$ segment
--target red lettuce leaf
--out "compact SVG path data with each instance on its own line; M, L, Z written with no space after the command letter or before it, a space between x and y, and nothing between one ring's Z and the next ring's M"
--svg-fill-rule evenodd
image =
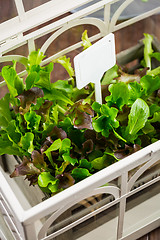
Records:
M122 159L132 154L137 151L139 151L141 147L139 146L141 145L135 144L133 146L125 145L125 148L116 150L114 153L114 156L119 159Z
M59 179L59 186L58 186L61 190L61 188L64 189L65 189L73 185L74 185L75 181L73 177L72 177L70 173L66 173L66 172L60 175L57 175L56 178Z
M22 163L16 166L14 171L10 176L11 178L20 176L29 175L38 175L40 174L40 170L34 166L34 165L31 161L31 159L28 159L28 158L24 156L23 159Z
M85 128L89 129L93 129L92 124L92 117L94 116L94 112L90 105L87 103L83 104L83 100L80 100L77 102L69 108L69 110L64 114L66 115L68 114L71 118L73 122L75 128L79 129L83 129Z
M30 107L31 104L34 104L35 105L37 101L37 98L42 98L44 95L43 90L37 87L34 87L30 89L26 91L25 91L21 94L15 97L19 99L20 103L19 112L23 113L22 114L28 111Z

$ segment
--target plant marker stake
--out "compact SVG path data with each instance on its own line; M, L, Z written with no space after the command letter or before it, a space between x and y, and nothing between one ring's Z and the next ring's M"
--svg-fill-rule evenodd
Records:
M102 98L101 85L100 81L103 75L106 71L114 66L116 62L114 33L110 33L97 42L87 49L79 54L74 58L74 64L76 79L77 88L80 89L84 87L91 82L95 84L95 97L97 102L101 104L102 104Z
M102 95L101 86L101 82L99 81L98 80L95 84L95 98L96 102L100 103L101 105L102 103Z

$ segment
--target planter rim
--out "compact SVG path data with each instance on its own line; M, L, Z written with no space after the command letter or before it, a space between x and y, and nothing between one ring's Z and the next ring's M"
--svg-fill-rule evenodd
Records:
M5 180L3 184L0 186L1 190L5 197L10 193L10 198L8 199L8 203L12 208L15 215L19 221L25 224L30 224L35 220L49 214L52 209L52 212L57 210L67 203L77 199L77 203L80 196L85 197L88 192L88 189L90 189L90 196L92 195L92 191L96 188L103 185L108 182L127 173L131 170L144 163L152 159L159 161L160 147L159 149L160 144L160 140L134 153L119 161L103 169L89 177L72 186L42 202L34 206L27 210L23 209L13 191L8 184L2 173L0 171L0 176L1 182Z

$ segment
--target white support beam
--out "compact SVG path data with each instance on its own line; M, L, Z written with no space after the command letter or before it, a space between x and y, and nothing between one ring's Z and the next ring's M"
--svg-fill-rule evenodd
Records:
M25 18L25 11L24 6L22 0L14 0L15 2L15 3L17 10L20 21L23 21Z

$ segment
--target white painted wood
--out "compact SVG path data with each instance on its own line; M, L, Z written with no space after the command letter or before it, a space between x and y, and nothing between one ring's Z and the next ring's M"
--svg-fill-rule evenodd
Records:
M65 0L65 4L64 5L64 0L54 0L40 6L25 13L25 18L21 21L19 21L19 17L16 17L1 24L0 26L0 30L2 33L0 37L0 42L5 40L9 38L22 32L24 32L37 26L49 21L49 20L53 19L78 7L89 1L83 0L82 1L76 0L75 1L71 0ZM83 11L83 15L87 15L102 8L106 4L108 4L112 2L115 2L115 0L102 0L97 3L93 5L92 5L87 8L76 13L71 15L72 21L74 18L74 16L81 14L81 16ZM10 31L7 31L9 27Z
M110 31L113 32L114 26L115 26L117 21L119 17L123 11L128 5L134 1L135 0L126 0L128 1L124 1L114 14L111 21L110 27Z
M139 169L138 169L136 173L132 176L127 185L129 185L126 187L128 187L127 191L129 192L133 186L136 180L148 169L157 162L157 161L158 160L153 158L149 161Z
M73 23L72 21L65 24L48 38L45 42L41 48L41 52L45 53L48 48L54 40L58 37L64 32L72 28L72 27L79 26L85 24L90 24L96 26L99 30L101 34L102 37L105 30L105 26L103 22L104 21L98 20L100 19L88 18L82 18L84 19L80 19L76 21L74 19ZM79 43L78 47L81 46L82 41L81 43L80 41L80 45ZM70 51L73 50L72 48ZM95 38L94 39L95 41Z
M67 207L66 203L73 204L73 198L75 202L76 202L91 195L95 192L91 193L92 189L94 190L96 186L100 186L107 182L108 182L117 177L123 175L124 171L127 172L139 165L140 165L148 161L153 157L157 158L157 162L159 158L159 142L158 142L136 153L105 169L81 182L59 194L45 201L26 211L22 210L22 214L23 218L18 220L23 223L23 227L27 226L28 230L29 225L42 217L47 215L52 212L59 209L61 205ZM61 233L70 228L87 219L100 211L106 209L106 208L114 205L112 201L111 205L105 206L86 216L79 221L65 228L59 232L56 232L54 236L57 236L58 233ZM17 212L17 206L19 211L18 205L13 204L12 200L10 199L9 205L10 203L11 208L14 208L14 211ZM8 191L9 186L3 185L1 187ZM6 191L2 191L4 195L8 196ZM126 196L121 193L122 200ZM114 202L114 204L118 202L119 198ZM122 186L122 192L125 192ZM28 233L32 233L29 230ZM124 181L126 186L126 181ZM13 190L10 189L9 192ZM3 181L3 179L0 180ZM97 194L97 192L94 193ZM85 186L84 184L85 181Z
M36 49L35 43L33 38L28 40L28 44L29 54L33 51L37 50Z
M121 179L121 197L119 207L119 211L118 224L117 235L117 239L120 239L122 237L123 233L124 219L126 207L127 191L127 186L128 176L128 172L126 171L122 174Z
M113 32L121 29L137 22L142 20L155 14L160 13L160 7L159 7L155 9L154 9L142 14L143 15L140 15L125 21L116 25L115 26L116 20L113 21L110 26L110 31Z
M24 216L24 223L29 223L29 221L36 220L37 217L42 217L47 214L49 214L53 206L55 210L59 209L59 206L63 206L65 202L69 202L81 197L82 196L88 195L88 190L92 191L93 189L103 185L107 182L109 182L118 177L125 172L133 169L140 165L141 165L148 161L152 159L153 156L159 160L159 156L160 152L159 145L160 141L157 141L157 142L139 151L112 165L102 170L82 181L60 193L55 196L54 197L54 204L52 198L49 199L34 207L26 212ZM65 200L63 199L64 195L65 193Z
M21 240L23 235L23 237L24 237L22 229L19 223L19 219L17 220L15 216L12 212L10 206L7 202L8 201L4 199L6 198L4 198L2 193L0 193L0 210L3 217L6 223L6 224L10 230L11 234L15 236L16 233L17 237L17 240ZM20 226L20 229L18 229L18 226Z
M132 200L129 204L129 209L126 213L125 215L125 219L123 237L119 238L118 240L134 240L145 235L146 233L151 231L160 226L160 215L159 206L160 194L157 194L158 189L158 185L153 191L155 191L155 196L150 196L149 192L145 194L140 196L140 199L142 203L143 204L139 204L135 205L136 198ZM117 240L116 236L117 217L112 217L111 213L107 220L107 215L104 215L104 219L106 219L106 223L104 220L104 224L99 225L99 226L91 231L87 232L85 232L85 228L83 228L84 234L83 236L77 238L77 240L95 240L99 239L112 240ZM152 224L147 224L150 222ZM86 228L89 228L89 226L86 227ZM152 206L151 210L150 206Z
M20 21L24 20L25 16L25 12L24 7L22 0L14 0L16 5L17 10L19 17Z
M83 195L82 197L75 200L75 201L73 200L64 206L63 206L50 216L45 223L41 229L38 235L38 238L39 240L45 237L45 234L52 223L64 212L68 209L84 199ZM105 186L107 187L102 187L95 189L86 196L86 198L99 194L104 194L104 193L113 195L115 199L115 200L119 198L120 190L120 189L114 186ZM48 239L52 239L50 238L55 237L60 233L62 233L71 229L82 222L86 220L92 216L94 216L98 213L101 212L100 208L87 215L73 222L73 224L70 224L68 225L59 232L57 232L53 234L51 234L49 238L45 238Z

